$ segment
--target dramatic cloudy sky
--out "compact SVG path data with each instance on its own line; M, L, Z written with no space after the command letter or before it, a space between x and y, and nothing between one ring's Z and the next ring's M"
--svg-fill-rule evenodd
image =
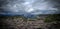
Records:
M6 14L11 15L9 14L14 15L26 14L30 13L28 14L55 14L60 13L59 10L60 12L60 0L0 0L0 14L3 14L8 15Z

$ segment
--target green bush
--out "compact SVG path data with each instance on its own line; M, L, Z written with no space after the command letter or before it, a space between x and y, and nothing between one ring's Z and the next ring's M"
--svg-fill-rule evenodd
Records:
M59 22L60 20L60 15L58 14L52 14L54 15L50 15L45 18L45 22Z

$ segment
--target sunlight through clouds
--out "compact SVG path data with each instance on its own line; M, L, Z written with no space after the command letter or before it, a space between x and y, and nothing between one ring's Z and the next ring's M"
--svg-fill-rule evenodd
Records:
M0 10L0 13L1 14L3 14L4 13L4 15L6 11L7 13L5 14L9 14L9 13L12 14L28 14L26 13L35 14L53 14L58 11L58 8L54 8L54 4L50 3L50 1L48 0L49 1L41 0L16 0L18 1L14 0L5 0L8 2L3 3L6 5L2 5L0 8L1 9L3 9L3 10ZM6 3L8 4L5 4ZM2 12L1 12L2 11L4 12Z

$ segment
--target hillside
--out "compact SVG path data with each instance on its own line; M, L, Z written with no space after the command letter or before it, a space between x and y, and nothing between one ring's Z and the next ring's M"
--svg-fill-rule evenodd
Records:
M3 29L48 29L46 26L50 27L49 26L48 24L47 26L48 22L46 25L46 22L44 22L46 18L47 17L51 15L39 15L33 18L27 18L23 16L0 16L0 28Z

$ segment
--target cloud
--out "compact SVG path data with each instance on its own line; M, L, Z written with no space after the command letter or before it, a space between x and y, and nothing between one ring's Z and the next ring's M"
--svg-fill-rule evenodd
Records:
M53 0L46 0L48 1L44 0L16 0L18 1L14 0L9 0L3 1L5 0L0 0L0 14L15 14L13 15L18 14L18 15L21 14L28 14L26 13L35 14L55 14L53 13L58 12L59 9L55 3L58 3L53 1L55 0L51 1ZM1 3L2 2L4 3ZM52 3L51 4L51 2L52 2ZM56 5L56 6L55 7L55 5Z

